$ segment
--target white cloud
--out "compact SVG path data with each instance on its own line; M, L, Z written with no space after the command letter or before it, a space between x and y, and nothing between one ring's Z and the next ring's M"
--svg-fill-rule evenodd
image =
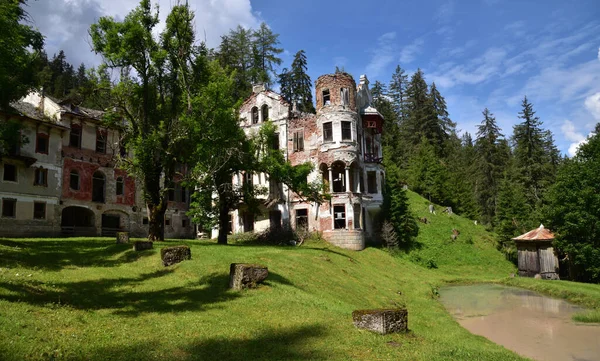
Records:
M371 50L372 54L371 60L366 67L366 72L371 78L375 78L389 65L394 61L396 50L394 44L396 37L396 32L389 32L382 35L378 38L376 48Z
M435 72L429 76L436 84L442 88L449 88L457 85L466 84L478 84L488 80L500 71L500 67L508 52L502 48L497 48L493 47L488 49L485 53L465 64L455 66L443 72Z
M437 21L441 23L445 23L451 21L454 14L455 6L454 2L453 0L449 0L440 5L435 14L434 17Z
M117 19L123 19L125 15L139 4L139 0L54 0L50 1L28 1L28 10L35 24L46 37L46 48L50 57L61 49L65 50L69 62L76 64L83 62L90 65L99 63L100 59L91 51L90 40L88 34L88 28L102 16L112 16ZM209 47L216 47L219 43L220 37L239 24L245 27L254 27L259 23L258 14L254 13L249 0L189 0L190 8L195 11L195 26L197 33L198 41L206 40ZM163 22L172 6L178 2L171 0L156 0L151 3L158 3L160 17ZM165 25L160 25L159 30Z
M411 63L422 50L423 46L425 42L422 38L416 38L411 44L406 46L401 50L399 59L400 63L405 64Z
M600 46L598 49L598 60L600 60Z
M587 110L598 120L600 120L600 92L591 95L586 98L584 103Z
M568 148L568 152L569 156L574 156L581 145L586 143L587 139L584 134L576 130L575 124L569 120L565 120L561 128L562 134L566 140L572 142Z

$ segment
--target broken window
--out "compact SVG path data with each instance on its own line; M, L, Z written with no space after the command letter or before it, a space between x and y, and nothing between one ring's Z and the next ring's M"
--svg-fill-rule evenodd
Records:
M279 133L274 133L273 138L272 148L275 150L279 150L280 148L280 146Z
M345 168L343 163L336 162L332 165L331 169L332 177L332 182L333 192L345 192L345 181L346 183L345 174Z
M243 216L244 228L244 232L250 232L254 230L254 214L250 212L245 212Z
M39 186L47 186L47 175L48 169L38 168L36 170L35 168L34 179L34 185Z
M367 173L367 177L368 193L374 194L378 193L377 188L377 181L376 172L374 171L368 171Z
M361 209L359 204L354 204L353 208L354 214L354 229L361 229Z
M253 107L251 111L252 124L258 124L259 120L258 112L258 108L257 107Z
M301 228L308 229L308 209L304 208L300 209L296 209L296 219L295 217L296 223L296 229Z
M185 187L181 187L180 190L180 200L178 201L186 203L187 202L186 189Z
M122 177L118 177L116 181L116 194L117 196L121 196L124 195L124 181Z
M2 217L15 218L16 216L16 199L12 199L4 198L2 200Z
M349 105L349 92L348 88L341 88L340 90L340 94L341 104L345 106L348 105Z
M165 219L165 226L170 226L171 222L170 219Z
M268 121L269 117L269 109L267 105L266 104L261 107L262 112L262 122L264 122Z
M182 227L184 228L188 226L189 222L187 219L182 219Z
M49 142L49 138L48 134L38 133L36 139L36 153L47 154L48 154Z
M250 172L245 172L244 175L243 184L247 186L252 187L253 185L253 174Z
M71 170L70 175L70 189L75 190L79 190L80 187L79 176L78 172L75 170Z
M15 165L11 164L4 164L3 179L5 181L17 182L17 168Z
M352 133L351 128L352 122L348 121L343 121L341 122L342 134L342 140L346 140L347 141L352 140Z
M143 217L143 225L147 225L149 224L149 220L148 217Z
M304 150L304 130L302 129L294 131L293 136L293 151L295 152Z
M345 205L334 205L334 228L337 229L345 229L346 227L346 218Z
M172 202L175 201L175 189L172 188L168 190L167 200Z
M333 141L332 122L326 122L324 123L323 124L323 141L325 142L329 142Z
M92 183L92 201L94 202L105 203L105 175L101 172L98 171L93 174Z
M330 105L330 93L329 89L324 89L322 93L323 97L323 105Z
M97 130L96 137L96 152L101 153L106 153L106 144L107 132L105 131Z
M36 219L45 219L46 217L46 203L44 202L34 202L34 209L33 218Z
M69 141L69 146L72 147L77 148L81 148L81 138L82 130L81 126L76 124L72 124L71 127Z

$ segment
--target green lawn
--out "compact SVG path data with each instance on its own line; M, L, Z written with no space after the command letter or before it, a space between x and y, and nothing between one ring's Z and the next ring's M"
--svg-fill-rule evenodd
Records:
M0 360L300 360L304 359L339 360L522 360L518 355L461 328L444 309L435 296L437 289L447 283L488 281L509 283L568 298L585 305L598 307L600 286L510 278L515 269L495 248L491 236L481 227L459 217L439 213L430 217L433 223L421 226L420 245L407 255L393 256L379 248L368 248L361 252L345 251L321 242L310 242L300 247L275 247L240 244L221 246L211 241L172 241L156 243L154 249L136 253L127 245L117 245L109 238L35 239L0 239ZM351 314L354 309L384 307L405 305L409 312L409 333L381 336L353 328ZM227 290L229 263L248 262L268 265L270 274L266 284L255 290L236 292ZM165 268L160 261L160 247L185 243L192 249L192 260ZM411 194L411 201L416 212L424 212L420 199ZM462 233L455 242L450 241L451 228L458 228ZM426 268L428 259L434 260L438 268Z

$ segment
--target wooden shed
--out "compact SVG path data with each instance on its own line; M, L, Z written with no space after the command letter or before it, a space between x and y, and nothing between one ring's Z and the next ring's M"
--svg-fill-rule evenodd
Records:
M544 279L559 279L559 266L558 259L553 250L552 243L554 239L554 234L540 225L540 227L517 237L512 239L515 241L518 252L518 268L519 276L529 277L533 277L538 274Z

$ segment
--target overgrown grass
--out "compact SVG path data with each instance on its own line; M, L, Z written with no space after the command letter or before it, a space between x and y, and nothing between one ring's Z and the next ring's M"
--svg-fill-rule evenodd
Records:
M574 321L588 323L600 323L600 309L595 309L574 314L572 318L573 318Z
M418 248L398 257L376 247L357 252L341 250L321 241L311 241L300 247L274 247L241 242L223 246L211 241L177 241L157 242L154 249L136 253L127 245L117 245L109 238L35 239L1 239L0 247L0 360L250 360L350 360L522 360L516 354L460 327L437 300L437 290L447 283L492 282L522 282L507 277L516 270L495 248L490 235L470 221L437 213L428 225L422 225ZM409 333L382 336L353 328L351 316L353 309L391 307L404 304L409 310ZM270 274L266 284L255 290L236 292L227 289L229 264L236 262L260 263L268 266ZM186 243L191 249L193 259L167 268L162 266L159 253L161 247ZM600 291L599 286L531 280L531 284L552 284L557 290L585 296L573 300L585 304ZM425 201L411 193L414 212L420 212ZM430 268L416 258L434 260L438 268ZM456 241L450 241L452 227L462 232ZM579 293L579 287L590 287Z

